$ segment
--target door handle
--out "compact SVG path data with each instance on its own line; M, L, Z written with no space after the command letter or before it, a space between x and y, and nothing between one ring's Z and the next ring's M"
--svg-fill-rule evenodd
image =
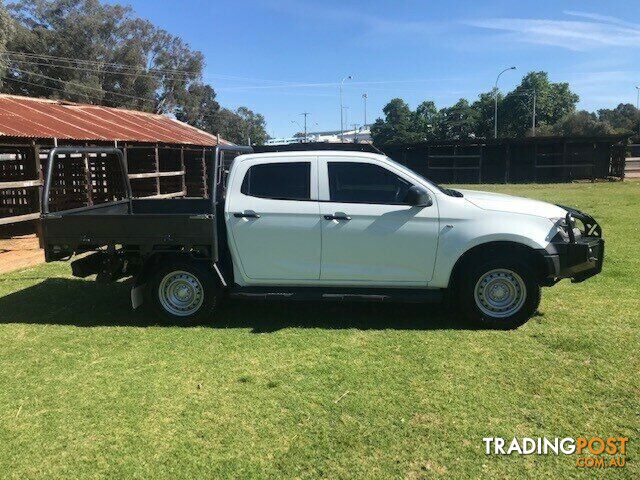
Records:
M332 215L328 214L323 217L327 220L338 220L347 221L351 220L351 217L343 213L336 213Z
M246 210L243 212L238 212L234 213L234 217L239 218L252 218L256 219L261 217L260 216L259 214L252 210Z

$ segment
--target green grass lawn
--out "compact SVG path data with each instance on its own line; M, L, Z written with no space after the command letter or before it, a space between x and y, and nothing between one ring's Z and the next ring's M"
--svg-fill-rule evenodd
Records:
M126 284L106 286L72 278L67 264L46 265L0 276L0 477L23 478L398 478L639 478L640 402L640 182L470 187L521 195L574 206L593 214L604 229L607 246L604 273L581 284L562 283L544 291L539 315L514 332L471 330L441 309L431 306L228 304L209 325L191 328L156 325L154 318L130 311ZM627 436L630 440L625 469L598 471L575 468L575 456L485 456L482 437L512 436Z

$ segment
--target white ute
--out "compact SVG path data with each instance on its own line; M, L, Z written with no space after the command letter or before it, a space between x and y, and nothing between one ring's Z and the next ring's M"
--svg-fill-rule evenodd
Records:
M436 301L447 299L456 313L490 328L514 328L527 321L538 308L542 286L549 286L566 277L578 282L601 272L604 247L601 229L592 217L572 208L501 194L443 188L385 156L371 153L340 151L312 151L243 154L230 161L222 160L228 147L216 153L211 200L126 200L127 208L116 214L114 201L105 217L98 206L78 213L50 212L43 207L45 248L48 260L59 260L82 251L95 250L94 255L74 262L74 273L81 277L97 272L100 279L134 276L134 307L142 303L141 292L146 293L145 300L163 314L181 322L206 318L222 296L249 298L391 301ZM123 225L124 218L139 219L126 225L145 223L145 235ZM120 232L129 229L128 238L109 234L109 223ZM91 227L93 217L101 226ZM214 240L206 240L212 231Z

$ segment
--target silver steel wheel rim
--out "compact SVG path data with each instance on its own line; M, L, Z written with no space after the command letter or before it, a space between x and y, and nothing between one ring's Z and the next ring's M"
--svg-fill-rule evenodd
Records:
M173 315L182 317L191 315L198 311L204 301L204 291L201 283L195 275L185 271L175 271L166 275L159 284L158 291L159 300L163 308L169 313Z
M520 276L514 271L507 269L494 269L482 275L477 282L474 291L474 295L475 303L482 313L490 317L497 318L506 318L518 312L524 304L526 299L526 287L524 282Z

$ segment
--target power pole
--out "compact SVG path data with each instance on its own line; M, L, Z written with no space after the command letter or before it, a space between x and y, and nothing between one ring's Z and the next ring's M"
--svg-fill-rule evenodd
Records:
M367 124L367 101L368 97L367 93L363 93L362 96L364 104L364 122L363 126L366 130Z
M342 143L342 137L344 133L343 111L344 107L343 106L343 85L346 80L350 80L353 78L352 75L348 75L348 76L342 79L340 83L339 94L340 92L340 126L341 140L340 140Z
M535 131L536 125L535 121L536 119L536 91L534 87L533 92L533 102L532 121L532 133L534 137L536 135Z
M309 114L309 112L304 112L300 114L304 117L304 141L306 144L308 140L307 129L307 117Z

